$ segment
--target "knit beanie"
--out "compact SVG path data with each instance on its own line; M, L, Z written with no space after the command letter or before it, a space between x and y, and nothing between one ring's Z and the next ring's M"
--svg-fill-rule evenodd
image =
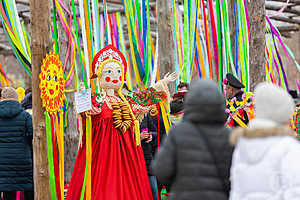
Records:
M257 119L265 119L270 120L278 124L283 124L289 121L293 112L294 112L295 106L294 102L292 98L288 92L287 92L282 88L275 85L271 83L263 82L265 83L260 83L256 88L254 93L255 105L255 114Z
M7 100L7 99L14 100L18 101L18 95L15 89L11 87L7 87L3 88L3 89L1 93L2 97L2 99Z

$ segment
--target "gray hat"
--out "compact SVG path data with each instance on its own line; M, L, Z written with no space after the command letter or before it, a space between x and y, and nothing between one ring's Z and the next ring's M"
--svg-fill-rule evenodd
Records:
M3 100L9 100L7 99L14 100L18 101L18 95L15 89L11 87L6 87L2 89L1 95Z

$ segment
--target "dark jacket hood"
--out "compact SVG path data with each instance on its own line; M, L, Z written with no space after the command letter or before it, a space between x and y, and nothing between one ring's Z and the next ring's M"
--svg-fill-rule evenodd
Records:
M25 110L28 109L32 109L32 93L31 92L27 94L26 95L24 98L21 102L21 104Z
M225 102L224 97L217 85L214 81L210 80L197 80L191 87L186 97L184 105L184 121L190 121L194 123L211 124L224 124L226 119L225 110Z
M24 110L19 102L11 100L4 100L0 102L0 118L12 118L16 116Z

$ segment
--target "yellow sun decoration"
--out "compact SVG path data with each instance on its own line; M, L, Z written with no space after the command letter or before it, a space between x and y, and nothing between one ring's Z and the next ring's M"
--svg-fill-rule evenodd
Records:
M49 52L43 60L43 64L41 68L41 72L39 76L40 80L40 88L41 92L40 96L42 100L43 106L50 114L60 111L63 104L65 88L65 84L64 73L62 67L62 63L60 59L59 61L59 56L54 53L55 52Z

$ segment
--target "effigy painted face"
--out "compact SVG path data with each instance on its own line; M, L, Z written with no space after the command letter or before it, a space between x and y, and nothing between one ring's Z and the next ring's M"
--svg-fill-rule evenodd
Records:
M106 63L102 68L97 71L97 75L99 78L100 87L103 89L114 89L115 91L119 90L122 86L123 82L123 71L121 66L118 62L114 61L109 61L111 62Z

